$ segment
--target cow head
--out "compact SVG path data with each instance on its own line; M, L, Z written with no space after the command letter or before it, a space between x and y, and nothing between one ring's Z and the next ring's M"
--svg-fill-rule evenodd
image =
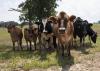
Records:
M7 27L8 33L11 33L13 29L14 27L15 29L15 25L8 25Z
M94 25L91 23L89 23L88 26L91 27Z
M69 18L69 20L73 22L76 17L77 16L71 15Z
M60 19L61 18L65 18L66 14L65 12L61 11L59 14Z
M92 42L95 43L96 43L97 37L97 32L94 32L92 36L91 37Z
M51 20L53 24L57 24L57 17L53 16L50 16L49 18L50 22Z

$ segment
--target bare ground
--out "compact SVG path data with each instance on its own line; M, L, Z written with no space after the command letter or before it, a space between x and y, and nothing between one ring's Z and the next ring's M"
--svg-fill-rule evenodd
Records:
M78 63L71 65L67 65L63 67L56 67L54 66L47 69L33 69L28 71L100 71L100 52L96 52L95 54L91 54L81 57L77 58L79 59Z
M76 63L70 64L64 66L53 66L47 69L40 69L38 68L36 69L35 68L30 70L24 70L20 67L19 68L15 68L15 69L9 69L8 67L7 69L2 69L5 66L6 67L5 61L4 63L0 63L0 71L100 71L100 52L97 52L92 54L84 55L82 54L80 52L76 54L79 54L79 56L78 55L77 62ZM73 52L72 53L73 53ZM80 54L79 53L80 53Z

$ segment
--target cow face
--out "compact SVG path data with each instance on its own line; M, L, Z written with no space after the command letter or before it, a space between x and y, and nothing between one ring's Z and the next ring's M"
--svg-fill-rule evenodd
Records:
M13 29L14 27L15 29L15 25L8 25L7 27L8 33L11 33Z
M47 19L42 19L43 27L45 28L46 27ZM44 33L47 32L44 28L43 31Z
M42 32L47 33L52 33L53 28L53 24L52 21L47 21L46 25L44 27L44 31Z
M12 27L7 27L8 34L9 33L11 33L12 29Z
M91 37L91 41L92 39L93 43L96 43L97 37L97 33L95 31Z

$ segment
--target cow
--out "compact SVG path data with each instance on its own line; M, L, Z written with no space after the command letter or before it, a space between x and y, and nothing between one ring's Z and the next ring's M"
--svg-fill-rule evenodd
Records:
M39 26L38 26L38 29L39 31L38 31L39 32L39 40L40 40L40 43L42 45L42 47L45 47L46 44L48 44L48 46L47 47L52 47L51 44L53 40L53 44L55 49L57 47L57 44L56 44L56 37L55 34L56 34L55 28L57 28L55 26L57 22L57 21L55 22L52 20L55 19L55 17L51 16L48 18L43 19L42 22L36 22L36 24L38 24ZM58 24L57 24L58 25ZM58 27L58 26L57 27Z
M59 25L61 21L61 24L65 24L67 26L63 26L66 28L64 29L60 29L60 31L59 31L58 32L58 37L57 35L58 41L58 43L62 50L62 56L64 56L64 49L67 48L67 56L71 56L70 52L70 48L72 44L73 40L73 36L74 30L73 22L76 17L73 15L69 17L69 16L66 17L66 13L65 12L61 13L60 14L61 17L58 19L57 20ZM65 30L62 34L62 31L61 30ZM66 19L63 19L63 23L62 21L62 18L64 18ZM60 27L59 26L58 31L59 29ZM59 52L59 47L58 50ZM63 15L64 13L65 15ZM68 18L67 19L67 17L68 17ZM59 23L59 21L60 21L60 22Z
M83 44L84 45L85 38L87 34L87 23L84 21L79 17L77 17L74 21L74 39L78 38L77 37L77 35L80 39L80 45Z
M73 40L73 36L74 30L73 22L76 17L73 15L68 18L68 22L66 22L66 28L64 33L59 33L58 36L58 43L59 45L62 49L62 56L64 56L64 50L66 46L67 50L67 56L71 56L70 49L72 45ZM62 15L61 14L61 16L62 16ZM59 24L59 21L58 22Z
M53 30L52 21L50 20L47 19L49 18L46 18L42 20L43 26L43 32L41 34L41 43L42 47L46 47L46 43L47 44L49 45L47 47L51 48L52 46L51 47L52 43L52 36Z
M34 46L36 51L36 47L37 35L38 35L37 32L37 28L32 27L30 28L24 28L24 36L27 46L27 51L28 49L28 41L30 44L30 52L32 49L32 42L34 42Z
M22 51L23 50L22 45L22 40L23 36L22 29L19 28L14 25L8 25L7 30L9 31L7 32L11 34L10 35L13 45L13 50L15 50L15 43L17 42L19 49L20 47Z
M83 44L84 46L85 38L88 34L89 37L89 41L90 39L94 42L92 43L96 43L97 34L92 28L92 24L88 23L88 21L87 20L83 20L79 17L77 17L74 21L74 39L76 40L77 35L80 39L80 45Z

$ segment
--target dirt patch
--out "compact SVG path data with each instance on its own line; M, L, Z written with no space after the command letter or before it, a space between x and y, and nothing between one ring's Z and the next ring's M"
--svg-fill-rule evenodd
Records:
M88 56L79 57L79 61L80 59L79 63L77 63L71 66L69 65L67 65L63 67L56 67L54 66L47 69L33 69L29 71L100 71L100 52L96 52L98 53L87 55Z

